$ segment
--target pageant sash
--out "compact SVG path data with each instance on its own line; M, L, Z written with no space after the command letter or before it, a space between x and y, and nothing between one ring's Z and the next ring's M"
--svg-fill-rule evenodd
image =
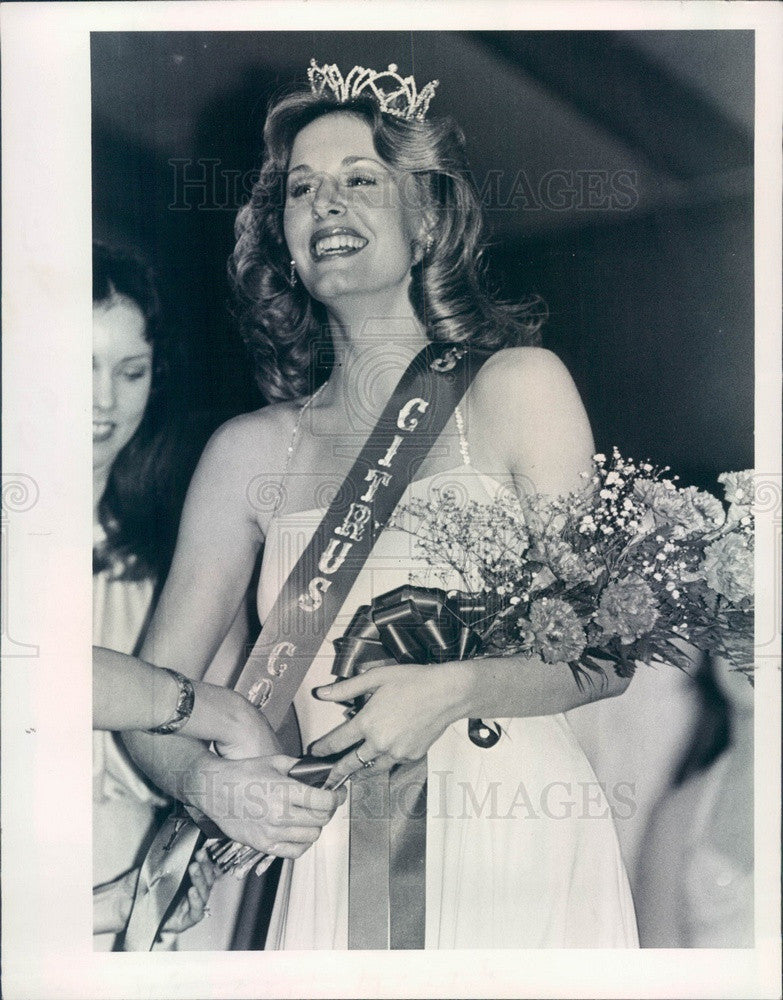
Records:
M236 689L262 710L273 727L278 728L324 639L372 549L403 494L488 354L469 354L465 347L432 343L419 353L404 373L371 434L313 536L286 581L237 682Z
M274 729L279 729L305 676L372 549L403 494L478 371L490 355L453 344L430 343L413 359L393 392L376 425L310 541L285 582L234 688L262 711ZM140 880L125 940L125 950L149 950L154 942L159 927L176 894L198 840L188 822L177 825L173 818L153 841L153 849L158 852L147 868L143 885ZM415 934L423 948L423 910ZM192 842L190 855L178 845L183 838ZM156 877L162 864L168 877ZM134 919L137 900L141 905L138 919Z

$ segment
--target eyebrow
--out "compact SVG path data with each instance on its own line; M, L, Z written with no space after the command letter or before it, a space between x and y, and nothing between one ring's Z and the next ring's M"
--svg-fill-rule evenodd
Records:
M370 162L379 166L387 172L389 172L388 167L375 157L367 156L347 156L342 161L341 166L350 166L357 162L364 161ZM302 171L313 171L309 164L299 164L288 171L288 176L294 173Z
M128 362L152 360L153 353L151 348L149 352L122 357L115 363L124 364Z

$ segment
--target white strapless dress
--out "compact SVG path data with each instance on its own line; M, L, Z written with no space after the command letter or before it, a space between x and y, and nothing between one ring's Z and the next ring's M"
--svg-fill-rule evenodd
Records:
M426 864L426 948L638 948L634 908L609 805L563 713L544 717L501 719L503 736L492 749L481 749L468 740L466 719L451 725L429 750ZM347 945L348 887L348 802L324 829L318 841L296 862L286 862L268 936L268 949L345 949ZM412 556L413 537L397 529L387 528L378 540L297 694L295 705L305 747L345 720L341 706L315 700L311 689L332 682L333 640L344 632L358 606L401 584L439 585L421 559ZM258 591L259 616L263 623L290 571L324 514L320 509L282 516L273 523L267 538ZM495 481L467 466L412 483L401 502L415 497L433 499L440 488L455 485L464 496L486 503L500 487Z

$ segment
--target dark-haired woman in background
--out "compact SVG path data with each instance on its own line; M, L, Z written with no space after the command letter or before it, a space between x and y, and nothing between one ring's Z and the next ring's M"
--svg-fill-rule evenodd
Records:
M172 550L177 509L175 407L172 390L173 342L160 321L160 303L150 267L135 254L95 244L93 252L93 644L126 653L137 652L152 609L157 582L162 579ZM154 827L158 809L168 802L138 771L112 732L94 733L93 778L93 885L107 884L135 867ZM101 935L94 940L99 949L113 947L114 935Z
M159 297L151 268L136 253L95 244L93 254L93 641L99 660L106 649L130 655L139 652L156 598L171 559L193 445L182 430L178 370L182 363L181 344L162 320ZM94 732L93 789L93 884L106 889L96 896L129 902L126 896L109 889L133 884L162 807L169 803L133 764L116 732ZM233 739L231 756L248 758L259 754L260 725L238 724L237 696L220 698L211 684L213 736L227 740L241 728L245 737ZM242 887L235 880L220 880L212 892L210 939L228 944ZM248 625L243 605L211 665L216 683L222 684L241 660ZM203 911L204 893L199 889L200 904L188 909L186 897L177 911L183 919L168 922L168 930L178 930L177 947L199 949L203 929L186 930ZM115 935L106 933L93 938L98 949L114 947ZM150 690L147 703L165 712L166 699L159 704ZM145 664L137 664L136 696L144 673ZM125 711L132 709L134 692L127 687ZM105 705L106 692L97 690L94 705ZM174 945L172 933L163 937L167 946Z
M212 437L191 485L175 557L143 654L158 665L201 676L245 593L259 548L264 548L258 591L258 616L265 621L291 568L321 521L325 500L353 464L404 370L428 341L455 342L493 351L402 497L434 499L443 487L485 504L501 490L558 494L580 487L594 446L582 403L564 366L537 345L538 310L497 302L481 283L481 213L459 128L449 119L423 120L422 107L390 108L382 87L396 88L398 77L350 94L347 85L323 86L336 67L325 67L307 90L284 98L271 109L264 130L264 163L250 202L239 214L232 268L243 333L254 350L260 382L274 405L232 420ZM316 753L343 753L330 778L333 785L372 765L376 773L427 755L431 783L426 839L426 948L635 947L638 939L628 884L609 812L585 815L580 798L586 785L600 793L593 773L562 713L592 699L620 694L628 684L610 672L603 683L580 691L567 664L513 656L430 665L383 666L333 685L333 645L360 604L413 578L431 587L433 568L411 554L410 538L391 526L382 532L294 700L304 742ZM136 734L133 754L163 787L173 771L187 771L197 788L208 778L213 794L201 807L233 838L288 859L267 945L291 950L348 947L348 813L342 808L319 836L312 820L337 804L317 788L298 793L315 811L309 826L275 829L229 814L230 795L259 778L258 771L194 753L183 742ZM503 737L489 750L469 741L466 718L501 719ZM338 701L369 693L372 697L348 724ZM331 374L319 387L315 367L320 346L333 354Z

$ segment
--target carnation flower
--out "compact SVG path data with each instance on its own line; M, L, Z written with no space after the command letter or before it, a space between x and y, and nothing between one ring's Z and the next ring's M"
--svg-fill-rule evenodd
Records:
M752 507L755 493L755 489L752 470L737 472L728 472L720 475L717 480L723 484L725 496L730 505L727 517L727 524L733 524L738 522L744 527L749 527L752 523Z
M543 660L548 663L575 661L580 657L586 647L586 636L578 617L571 606L563 600L556 598L543 598L532 603L528 619L520 619L519 624L523 647L527 651L540 655Z
M689 527L695 531L710 531L719 528L724 524L726 517L723 505L713 495L708 492L700 490L695 487L688 487L680 491L683 498L690 507L689 513L693 516L693 522Z
M736 604L753 595L754 569L753 548L747 538L733 532L720 538L705 548L704 558L701 569L708 586L719 594Z
M724 523L725 515L722 505L710 494L692 487L679 489L669 480L658 481L643 479L638 479L634 485L634 493L648 506L657 522L674 526L673 537L680 538L693 533L713 531Z
M618 636L624 644L629 644L651 630L659 616L657 601L650 586L642 578L635 574L630 574L623 579L610 582L602 593L594 620L604 633Z
M593 582L598 574L597 570L588 565L586 561L577 553L569 543L561 539L547 539L542 541L533 554L535 558L546 564L558 579L570 586L584 582Z
M718 476L718 480L724 487L725 498L731 504L740 504L744 506L751 506L754 496L754 487L753 470L745 470L738 472L726 472Z

